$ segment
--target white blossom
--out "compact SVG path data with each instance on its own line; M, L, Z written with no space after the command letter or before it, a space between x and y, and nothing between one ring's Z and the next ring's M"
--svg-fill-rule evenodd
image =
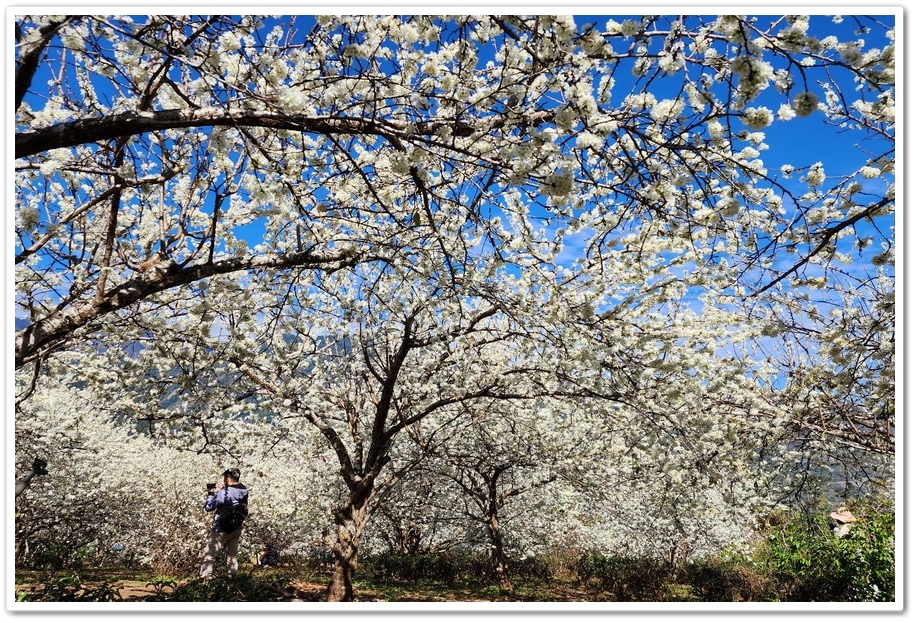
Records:
M791 105L787 104L782 104L779 109L777 113L777 118L781 121L788 121L796 117L796 111Z
M817 95L809 91L805 91L797 94L794 98L792 106L797 115L801 117L806 117L808 116L817 109L818 100Z
M823 164L819 162L814 164L810 167L805 179L811 186L818 186L824 183L826 177Z
M624 20L619 26L619 32L625 37L631 37L639 33L643 30L643 26L640 21L632 20Z
M684 110L684 102L680 99L666 99L654 103L651 110L651 115L654 120L662 123L674 120Z
M760 130L769 126L773 120L773 115L769 108L765 107L759 107L755 108L747 108L742 116L742 120L747 126L753 130Z
M297 113L304 111L308 106L308 100L306 95L301 89L294 87L285 87L278 90L277 95L277 101L280 107L288 112Z
M240 37L235 32L226 32L220 35L219 42L222 49L227 52L232 52L240 49L242 45Z

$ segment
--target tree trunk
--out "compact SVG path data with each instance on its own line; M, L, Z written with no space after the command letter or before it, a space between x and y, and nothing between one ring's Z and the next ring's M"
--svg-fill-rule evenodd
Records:
M348 602L353 600L353 588L352 583L357 567L358 550L362 532L369 517L366 508L365 502L359 505L349 503L335 513L335 521L332 533L329 538L334 566L331 579L326 592L327 602Z
M501 531L498 519L494 511L487 519L486 523L491 543L491 566L494 579L502 589L512 591L513 586L508 574L508 563L504 548Z

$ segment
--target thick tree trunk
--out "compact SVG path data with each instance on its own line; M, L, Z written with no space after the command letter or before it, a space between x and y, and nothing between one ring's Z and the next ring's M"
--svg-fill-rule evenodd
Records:
M508 574L508 563L504 547L501 530L497 516L494 511L487 519L486 523L491 545L491 566L494 579L502 589L512 591L513 586Z
M353 588L352 584L357 568L359 545L363 529L369 517L364 503L360 505L349 504L336 512L334 527L329 539L334 566L331 579L326 592L327 602L348 602L353 600Z

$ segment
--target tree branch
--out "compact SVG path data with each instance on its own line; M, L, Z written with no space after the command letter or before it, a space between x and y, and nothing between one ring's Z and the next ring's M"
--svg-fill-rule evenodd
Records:
M18 368L62 344L70 333L105 314L127 307L157 293L213 276L246 270L254 270L264 268L288 268L298 266L308 266L333 271L356 264L366 258L351 250L342 250L333 253L321 254L306 252L284 255L249 256L240 258L231 258L210 263L181 267L167 263L111 289L99 298L72 309L59 309L16 333L16 346L15 367Z
M40 36L34 40L22 43L20 48L21 52L16 64L15 87L15 101L14 110L18 110L26 93L31 85L32 80L37 69L41 56L55 34L66 24L76 18L76 16L67 16L59 21L51 21L38 30ZM17 27L17 44L19 37L19 32Z
M830 243L839 232L861 220L870 216L894 200L886 197L859 213L832 226L823 232L821 241L816 247L800 259L792 266L765 285L750 294L748 298L754 298L769 289L806 264Z
M446 128L450 128L454 136L468 137L479 129L476 125L452 119L429 120L410 124L405 121L336 116L314 117L287 114L273 110L227 110L218 106L194 109L175 109L147 112L127 112L94 119L83 119L61 123L47 128L20 133L15 137L15 158L31 156L52 149L69 147L149 132L178 128L214 126L249 126L327 134L368 134L387 137L392 134L433 135ZM497 129L509 124L509 115L498 114L483 120L483 128ZM551 111L537 111L528 116L527 123L538 123L554 117Z

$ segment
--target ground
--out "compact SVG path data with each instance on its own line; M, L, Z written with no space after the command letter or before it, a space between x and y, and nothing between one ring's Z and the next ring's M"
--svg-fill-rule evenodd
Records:
M102 598L87 601L168 602L176 590L180 591L177 601L254 601L277 602L321 602L325 600L326 581L322 578L296 579L266 574L259 571L251 575L243 575L237 587L223 578L215 578L211 591L222 596L218 599L206 595L207 587L194 578L182 579L174 581L127 578L117 573L92 573L81 575L79 584L70 586L74 590L99 590L100 587L110 589ZM515 592L502 591L494 587L447 586L440 583L425 585L412 583L364 584L358 582L355 586L355 602L451 602L455 603L532 601L573 602L605 601L608 594L572 585L554 584L547 586L518 587ZM29 592L36 596L44 584L36 575L17 577L16 593ZM236 594L225 594L227 589L239 588ZM70 601L69 599L55 598L46 601ZM57 590L56 595L67 595L67 591ZM258 597L250 598L252 589Z

